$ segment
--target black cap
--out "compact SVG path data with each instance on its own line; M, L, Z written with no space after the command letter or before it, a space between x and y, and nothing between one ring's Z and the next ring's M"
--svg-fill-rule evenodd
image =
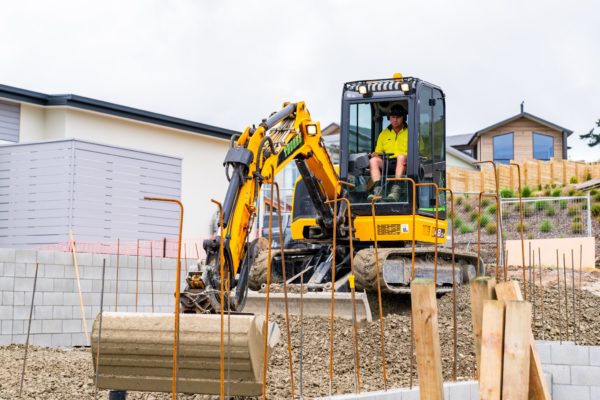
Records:
M404 117L406 116L406 112L404 108L400 105L396 104L391 107L389 112L388 115L389 116L400 116Z

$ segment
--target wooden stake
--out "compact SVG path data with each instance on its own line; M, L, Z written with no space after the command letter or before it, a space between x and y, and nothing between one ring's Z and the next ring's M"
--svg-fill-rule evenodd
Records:
M478 377L478 371L480 370L481 362L481 342L482 322L483 304L485 300L490 300L494 299L494 288L496 284L495 278L485 276L481 276L471 281L470 286L471 302L472 312L471 312L473 328L474 342L476 357L476 377Z
M417 368L419 380L420 394L420 400L444 400L440 344L439 339L437 305L436 300L435 285L432 279L427 279L417 278L411 284L411 298L414 333L416 348Z
M84 331L85 336L88 343L90 339L87 326L87 322L85 317L84 304L82 294L78 267L76 250L74 238L72 229L71 228L70 233L71 247L73 258L74 267L79 299L81 315Z
M504 336L504 303L500 301L489 300L485 300L483 307L482 326L481 349L481 366L479 384L481 400L501 400L502 376L503 344Z
M530 330L530 367L529 390L529 398L543 400L551 400L549 392L547 388L540 360L537 351L533 335ZM508 281L496 285L495 292L498 299L502 301L517 300L521 301L523 298L518 282L514 281Z
M506 301L504 348L503 362L504 366L502 376L503 385L502 390L502 400L527 400L529 392L530 366L531 328L531 321L532 305L524 301Z

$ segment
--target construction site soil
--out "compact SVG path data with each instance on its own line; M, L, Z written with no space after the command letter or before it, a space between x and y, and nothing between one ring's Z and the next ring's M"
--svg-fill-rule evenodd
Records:
M554 340L575 340L582 345L600 345L600 297L586 288L595 288L600 280L600 272L583 272L582 277L582 291L575 290L575 320L573 314L573 292L570 284L566 291L566 309L564 280L561 272L561 288L557 288L555 270L545 270L543 274L543 307L540 287L536 285L534 333L537 339ZM91 398L94 392L94 376L89 348L67 349L55 349L30 347L22 399L56 399ZM323 318L305 317L302 321L295 315L290 322L294 368L295 397L300 393L300 352L302 352L302 393L305 398L329 395L329 319ZM386 296L383 301L388 388L407 387L410 383L410 298ZM371 296L371 307L375 319L359 328L359 349L361 391L383 389L377 297ZM331 389L333 393L349 393L354 391L355 379L353 333L351 321L336 318L334 331L333 378ZM457 287L457 380L472 379L474 359L471 329L469 287ZM275 399L291 398L286 332L284 317L274 316L282 332L281 340L271 356L268 377L268 397ZM24 353L24 345L0 346L0 399L17 399ZM444 380L453 380L453 306L451 293L439 298L439 324ZM131 392L128 399L171 399L171 394ZM179 399L209 399L217 397L196 395L181 395ZM418 384L415 363L413 370L413 386ZM520 272L512 269L510 276L516 278L520 277ZM579 288L579 274L576 274L575 286ZM108 398L104 391L99 393L99 398ZM567 319L569 328L568 339L565 329ZM566 279L571 282L570 271Z

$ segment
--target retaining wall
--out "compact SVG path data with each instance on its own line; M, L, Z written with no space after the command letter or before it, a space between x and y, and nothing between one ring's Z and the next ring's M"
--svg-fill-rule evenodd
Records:
M31 330L30 344L58 347L89 345L84 333L72 254L67 252L25 250L5 248L0 250L0 344L25 343L37 259L39 266ZM153 286L151 282L150 257L119 256L118 311L136 311L136 273L138 278L137 312L152 312L152 285L154 293L154 312L173 312L177 259L154 257L152 261ZM104 311L115 311L117 284L117 255L77 253L81 288L88 331L91 331L93 318L99 313L102 282L102 263L106 260L104 299ZM185 278L185 260L182 260L182 286ZM191 267L197 260L187 260Z

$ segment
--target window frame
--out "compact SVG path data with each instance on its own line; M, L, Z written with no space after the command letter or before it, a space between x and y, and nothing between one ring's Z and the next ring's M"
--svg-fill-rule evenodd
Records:
M549 134L533 131L532 134L532 157L537 160L545 161L549 161L555 157L555 137ZM535 154L535 136L537 135L547 137L551 139L552 141L552 147L551 145L552 152L551 156L548 158L537 158Z
M500 134L492 136L492 158L495 163L508 164L509 164L511 160L514 160L515 152L515 138L514 131L509 131L511 132L507 132ZM508 159L502 158L496 158L495 149L496 148L495 143L495 138L500 137L506 136L510 134L511 140L512 157ZM505 163L501 161L496 161L498 160L507 160L507 162Z

